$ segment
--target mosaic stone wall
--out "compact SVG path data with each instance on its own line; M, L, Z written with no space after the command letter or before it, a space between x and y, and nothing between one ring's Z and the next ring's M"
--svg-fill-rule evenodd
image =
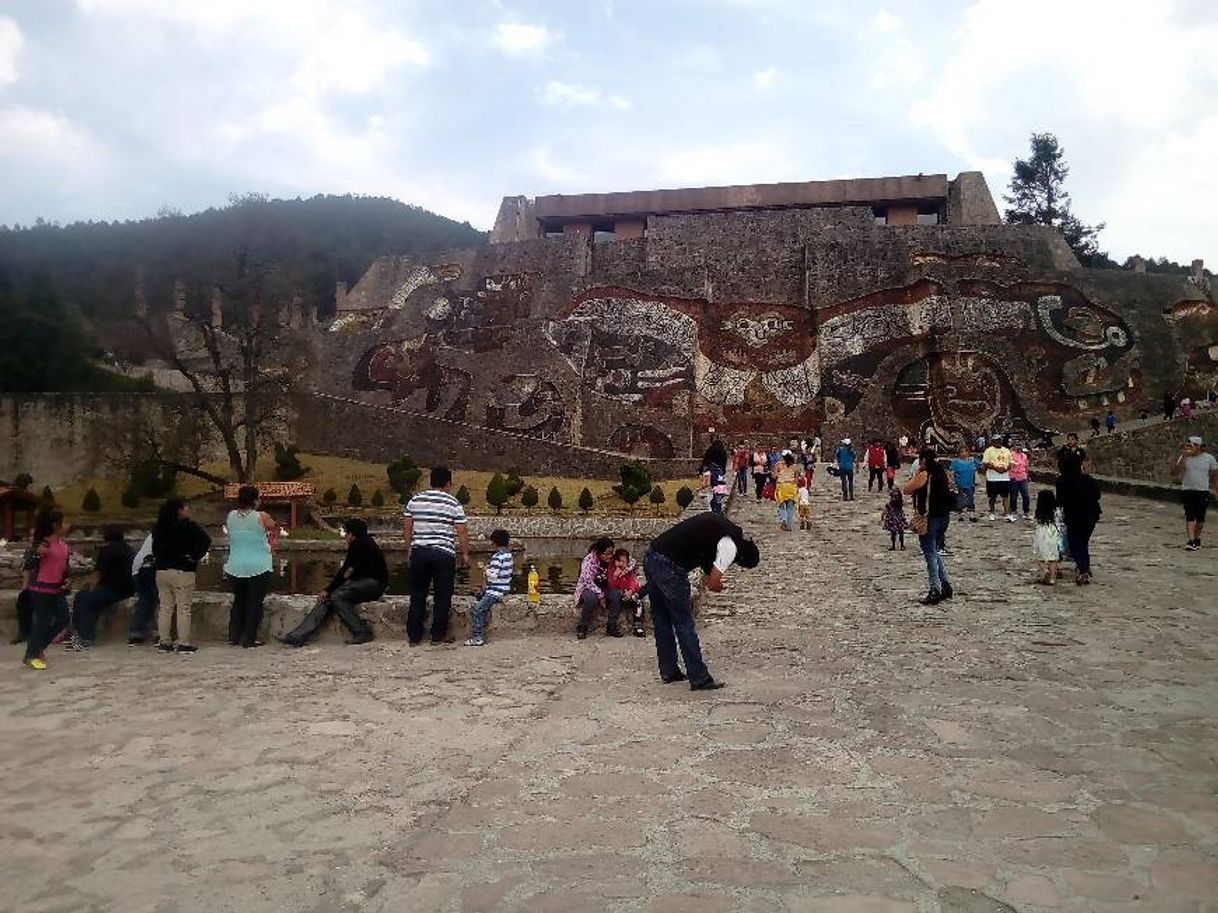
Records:
M1210 290L1183 278L1081 269L1058 234L1041 227L876 226L866 210L843 209L652 218L645 239L599 242L568 237L499 244L444 255L433 263L381 262L351 293L361 307L339 315L319 342L317 389L473 427L513 432L531 439L670 459L699 454L711 433L735 438L803 433L927 435L947 440L984 426L1023 431L1077 426L1111 406L1124 416L1155 408L1163 393L1218 381L1218 311Z

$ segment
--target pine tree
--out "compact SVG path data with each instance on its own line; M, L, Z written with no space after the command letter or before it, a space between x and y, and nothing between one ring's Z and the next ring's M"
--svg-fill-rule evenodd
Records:
M662 487L657 485L652 488L650 495L650 500L652 504L658 506L664 504L666 500L666 496Z
M82 504L82 509L87 512L95 513L101 510L101 503L100 498L95 489L91 487L84 496Z
M694 501L694 492L687 486L682 486L677 492L675 498L677 504L683 510L689 506Z
M357 485L353 484L350 489L347 496L347 504L353 507L362 507L363 499L362 493Z
M370 503L375 508L380 508L384 506L385 500L379 488L375 490Z
M559 491L556 486L551 488L547 500L548 505L555 513L563 507L563 499L560 491Z
M337 494L333 488L328 488L323 494L322 498L323 504L330 506L337 502Z
M586 513L594 506L594 499L589 489L585 486L581 491L577 502L580 510Z
M456 491L456 497L460 504L465 505L469 505L471 498L471 494L468 488L464 484Z
M133 487L129 486L123 489L120 500L123 506L130 509L135 508L139 506L140 498L138 493Z
M531 509L537 506L539 502L539 494L535 488L527 486L521 494L521 505L527 509Z
M1050 133L1032 133L1030 142L1032 154L1028 160L1016 160L1009 188L1012 193L1003 197L1010 206L1005 213L1007 224L1032 224L1049 225L1060 230L1082 265L1091 265L1093 261L1108 260L1107 255L1099 251L1097 235L1105 226L1104 222L1091 227L1083 223L1071 212L1071 197L1063 187L1070 170L1056 136Z

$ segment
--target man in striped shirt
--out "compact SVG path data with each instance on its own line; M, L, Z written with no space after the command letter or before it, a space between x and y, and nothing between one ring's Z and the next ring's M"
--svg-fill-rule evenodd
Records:
M434 467L430 473L430 489L412 497L404 509L404 537L410 545L409 581L411 598L406 627L409 644L414 647L422 643L428 588L434 589L430 637L432 644L452 643L454 638L447 633L457 564L456 545L460 548L461 567L467 566L469 549L466 519L462 505L451 493L452 473L447 467Z
M497 547L485 569L486 584L473 611L471 618L470 638L465 642L465 646L482 646L485 642L485 623L492 606L503 599L508 593L513 572L513 558L509 547L510 535L505 529L494 529L487 538Z

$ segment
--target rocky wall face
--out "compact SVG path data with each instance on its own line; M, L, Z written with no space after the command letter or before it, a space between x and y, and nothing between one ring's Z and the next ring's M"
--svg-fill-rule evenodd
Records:
M907 434L950 440L983 427L1025 431L1079 426L1093 411L1154 409L1163 392L1218 366L1218 311L1208 296L1179 278L1077 269L1056 233L1040 227L875 226L865 209L654 217L643 239L598 244L569 238L491 245L456 260L408 271L382 307L332 327L323 348L320 388L431 417L568 444L667 458L697 455L711 432L731 438L806 433L823 426L827 434Z

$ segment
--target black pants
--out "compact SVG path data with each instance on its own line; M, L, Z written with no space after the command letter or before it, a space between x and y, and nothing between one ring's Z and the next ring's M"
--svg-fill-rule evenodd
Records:
M762 500L763 491L768 477L767 473L758 473L754 472L753 476L755 488L755 494L758 501Z
M31 628L31 616L32 612L31 595L28 590L22 590L18 595L16 601L17 633L12 643L21 643L28 639Z
M1066 527L1068 549L1079 574L1091 574L1089 542L1096 524L1092 521L1073 521L1067 520Z
M427 596L430 587L433 591L433 605L431 629L432 642L442 641L447 637L452 598L455 586L456 564L455 555L438 548L416 546L411 549L409 572L410 602L406 628L408 640L412 643L418 643L423 638Z
M40 655L50 644L54 636L68 624L70 615L67 599L64 595L29 592L29 601L31 612L31 624L24 657L27 661Z
M285 643L302 644L315 634L331 613L335 614L354 639L363 640L372 638L372 630L356 609L357 604L378 600L384 593L384 585L378 580L369 578L345 582L326 597L320 598L305 618L290 632L283 639Z
M884 468L869 466L868 469L869 474L868 479L868 492L872 491L873 483L878 491L883 491L884 487Z
M842 469L840 472L840 478L843 500L853 500L854 496L854 469Z
M270 571L251 577L232 577L234 599L230 612L229 639L230 643L248 647L257 641L258 630L263 619L263 605L268 588L271 575Z

